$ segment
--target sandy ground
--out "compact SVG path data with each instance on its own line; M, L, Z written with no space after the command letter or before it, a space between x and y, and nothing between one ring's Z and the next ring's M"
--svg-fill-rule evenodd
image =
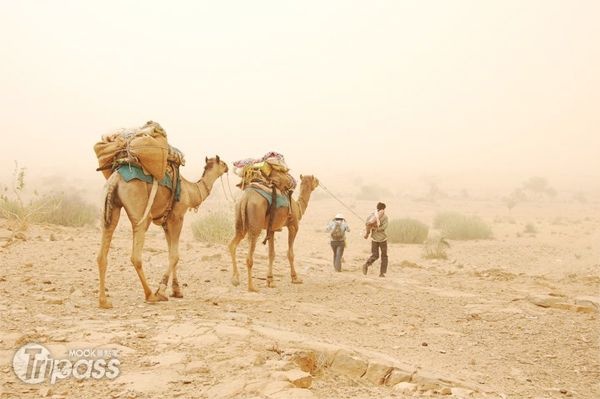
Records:
M386 278L378 278L378 262L364 277L359 268L369 253L369 242L361 238L360 223L349 215L351 231L342 274L333 272L327 236L322 230L329 217L342 210L334 200L314 198L303 220L296 246L297 269L305 284L291 285L285 251L285 232L277 236L276 288L265 288L266 248L258 247L254 273L260 293L246 292L244 266L240 287L230 284L230 261L224 246L195 242L188 224L199 216L189 214L182 238L179 277L184 286L184 298L156 304L145 304L137 275L130 263L130 226L123 215L110 252L107 288L115 308L103 311L97 307L97 270L95 259L99 242L99 228L30 227L25 241L19 240L0 251L0 398L74 397L143 398L174 397L346 398L432 396L519 398L600 398L600 324L598 316L600 301L600 220L597 204L575 205L552 203L518 205L510 215L500 202L448 200L437 205L406 200L387 201L390 218L410 216L429 223L437 210L455 210L482 215L493 227L494 240L452 242L448 260L423 260L420 245L390 244L390 267ZM40 342L59 358L70 348L110 348L118 350L122 373L114 380L62 380L55 384L27 385L16 378L11 365L16 348L28 342ZM148 232L143 267L154 290L167 264L166 244L159 228L153 225ZM393 386L378 385L377 367L408 371L410 383ZM205 203L198 214L225 207L215 196ZM366 214L374 203L348 200L359 214ZM535 223L538 234L523 234L525 223ZM6 225L0 219L0 240L7 237ZM247 248L242 244L238 254L243 259Z

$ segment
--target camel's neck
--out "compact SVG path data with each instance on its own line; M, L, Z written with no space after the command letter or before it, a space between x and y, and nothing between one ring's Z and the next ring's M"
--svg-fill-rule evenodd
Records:
M188 182L186 183L190 186L189 191L189 201L188 208L197 208L209 196L213 186L215 182L219 176L217 172L209 171L196 183Z
M312 190L311 190L307 187L301 187L301 189L298 200L297 201L299 207L299 211L298 220L302 220L301 219L307 208L311 196Z

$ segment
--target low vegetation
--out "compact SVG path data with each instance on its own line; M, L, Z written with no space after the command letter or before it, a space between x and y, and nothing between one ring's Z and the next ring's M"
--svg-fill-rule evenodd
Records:
M530 223L529 223L525 226L524 233L531 234L535 234L538 232L537 229L534 224Z
M532 177L523 183L523 189L530 192L535 195L539 197L547 196L550 197L555 197L557 193L555 189L551 187L546 179L542 177L536 176Z
M390 221L388 225L387 232L388 238L391 243L422 244L428 236L429 229L427 225L417 220L408 218L404 218L402 219L395 219Z
M34 208L42 205L48 208L50 212L39 212L32 215L32 222L41 223L55 224L64 226L79 227L93 223L99 218L98 209L86 201L76 194L55 193L43 199L39 199L31 203Z
M204 242L214 244L225 244L229 242L233 236L234 232L234 223L233 216L229 213L220 211L218 212L213 212L199 218L192 223L192 231L195 239Z
M439 229L444 237L448 239L459 240L488 239L492 238L492 230L483 220L476 216L469 216L454 212L442 212L437 214L434 220L434 228Z
M46 195L40 195L36 189L28 202L24 200L26 184L26 170L16 163L10 188L7 186L3 188L3 192L0 196L0 217L7 219L13 231L25 231L31 223L44 223L78 227L94 222L97 218L98 212L96 208L76 194L54 193Z
M423 246L423 252L422 256L427 259L447 259L447 254L446 250L450 247L450 244L446 241L444 237L439 235L434 237L428 238L425 242Z

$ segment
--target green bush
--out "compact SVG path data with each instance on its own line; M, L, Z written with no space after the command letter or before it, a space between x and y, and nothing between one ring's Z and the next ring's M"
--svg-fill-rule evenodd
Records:
M475 216L468 216L455 212L443 212L437 214L434 220L434 227L442 231L442 236L448 239L461 240L486 239L492 238L492 230L483 220Z
M419 244L423 243L427 237L429 229L428 226L415 219L405 218L401 219L395 219L390 221L388 225L387 232L388 238L391 243L396 243Z
M204 242L215 244L215 243L224 244L228 243L234 235L234 221L231 214L223 212L214 212L195 220L192 224L192 231L195 239Z

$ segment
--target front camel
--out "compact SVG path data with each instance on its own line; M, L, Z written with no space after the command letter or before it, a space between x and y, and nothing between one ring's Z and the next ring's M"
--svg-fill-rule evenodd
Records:
M253 283L252 277L253 257L257 241L261 231L267 229L269 222L269 217L268 213L269 203L262 195L251 189L246 189L236 204L235 219L235 234L228 247L232 261L233 273L231 283L235 286L239 285L239 272L237 266L236 252L238 244L248 234L249 248L246 263L248 274L248 290L252 292L257 291ZM275 255L274 246L274 236L273 231L278 231L284 227L288 228L288 250L287 254L290 267L292 283L298 284L303 282L298 277L295 269L293 245L299 228L299 223L308 206L311 194L319 185L318 179L313 176L301 176L300 192L298 200L290 199L290 206L277 208L273 214L271 232L268 237L269 251L269 258L267 280L267 287L274 287L272 269Z
M196 184L181 177L179 201L173 203L171 190L163 186L158 186L148 215L145 209L150 201L152 184L136 179L125 181L118 171L113 172L107 182L107 189L103 214L104 218L101 245L97 260L99 271L99 307L111 309L112 305L105 292L105 279L107 267L107 258L113 234L118 224L122 207L124 208L131 223L133 232L133 240L131 261L136 270L143 288L146 302L167 301L166 288L172 274L172 296L181 298L182 294L177 277L176 268L179 258L179 239L185 214L189 209L198 207L209 196L214 182L222 175L228 172L228 166L217 156L207 160L202 178ZM142 252L144 244L145 234L151 222L162 225L168 246L169 265L156 292L152 292L147 282L142 266Z

